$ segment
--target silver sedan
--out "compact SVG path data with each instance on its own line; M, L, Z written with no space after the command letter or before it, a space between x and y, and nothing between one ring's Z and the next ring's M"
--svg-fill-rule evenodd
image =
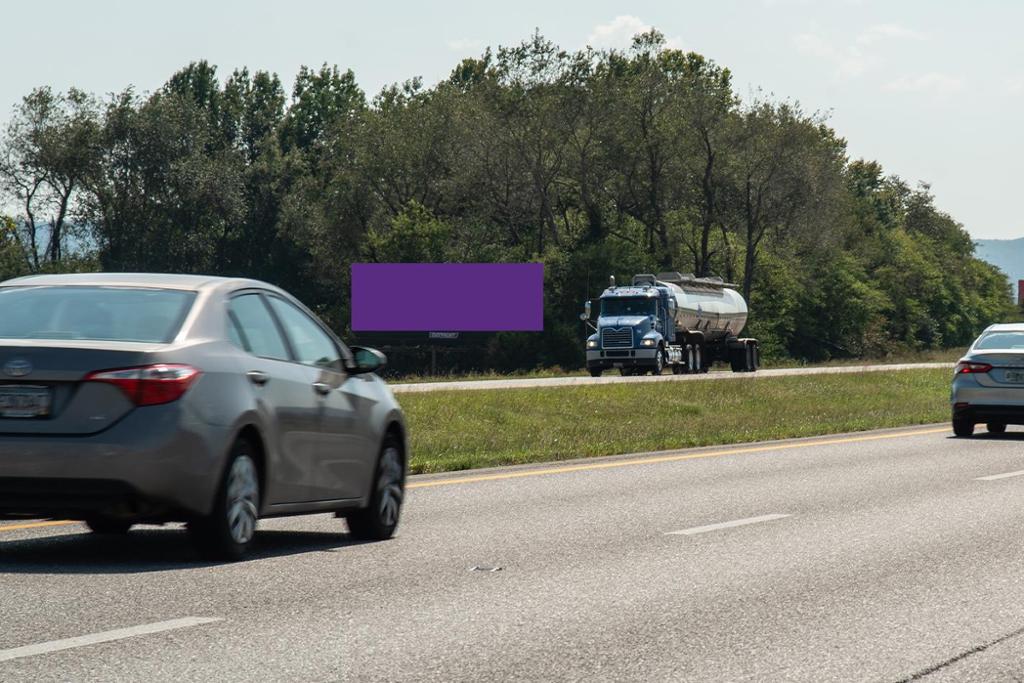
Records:
M328 512L345 518L352 536L373 541L389 538L398 525L409 455L403 414L387 385L375 373L386 363L383 354L371 349L345 346L318 318L285 291L259 281L198 276L130 274L82 274L27 277L0 283L0 516L55 516L83 520L97 533L126 533L132 524L184 521L204 556L237 560L251 547L259 517Z
M989 433L1004 434L1008 424L1024 424L1024 324L999 324L990 326L979 336L956 366L951 393L952 423L955 434L961 437L972 436L976 424L985 423Z

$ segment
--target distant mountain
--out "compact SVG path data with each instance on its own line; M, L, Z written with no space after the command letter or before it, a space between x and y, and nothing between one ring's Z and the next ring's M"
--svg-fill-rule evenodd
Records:
M996 239L983 239L975 240L976 249L975 253L977 257L999 268L1008 275L1013 286L1015 300L1018 280L1024 279L1024 238L1010 240Z

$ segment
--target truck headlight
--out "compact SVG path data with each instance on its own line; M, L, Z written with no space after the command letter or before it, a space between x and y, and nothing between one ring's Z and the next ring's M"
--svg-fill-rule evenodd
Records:
M656 341L653 339L646 338L641 340L641 346L647 347L651 347L656 345Z
M587 348L597 348L598 344L596 340L588 340L587 343Z

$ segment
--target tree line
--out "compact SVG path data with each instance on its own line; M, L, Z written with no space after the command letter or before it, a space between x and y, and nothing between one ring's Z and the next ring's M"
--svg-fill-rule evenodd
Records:
M10 207L0 223L0 276L70 270L151 271L236 275L268 280L295 293L343 334L347 334L349 265L353 262L463 262L542 261L545 265L545 332L489 335L457 361L465 367L507 369L581 365L583 330L576 316L585 299L599 295L610 276L673 269L737 282L751 305L749 335L761 338L765 355L815 360L967 345L984 325L1013 314L1006 275L974 257L972 240L957 221L937 208L927 185L912 186L873 161L849 159L845 143L822 116L789 101L764 96L738 97L728 69L698 54L667 48L661 33L638 34L629 50L564 50L540 35L460 62L446 79L428 88L418 78L386 87L369 99L352 72L329 66L299 69L289 94L276 74L239 68L224 79L205 60L184 66L153 94L128 89L103 99L74 88L63 94L40 86L17 105L0 145L0 207Z

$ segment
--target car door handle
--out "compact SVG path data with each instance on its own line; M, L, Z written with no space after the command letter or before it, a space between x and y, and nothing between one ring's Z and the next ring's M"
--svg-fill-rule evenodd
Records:
M264 372L256 370L251 370L246 373L249 380L254 384L258 386L264 386L269 380L269 376Z
M316 382L312 385L317 394L324 396L330 393L331 389L330 385L322 382Z

